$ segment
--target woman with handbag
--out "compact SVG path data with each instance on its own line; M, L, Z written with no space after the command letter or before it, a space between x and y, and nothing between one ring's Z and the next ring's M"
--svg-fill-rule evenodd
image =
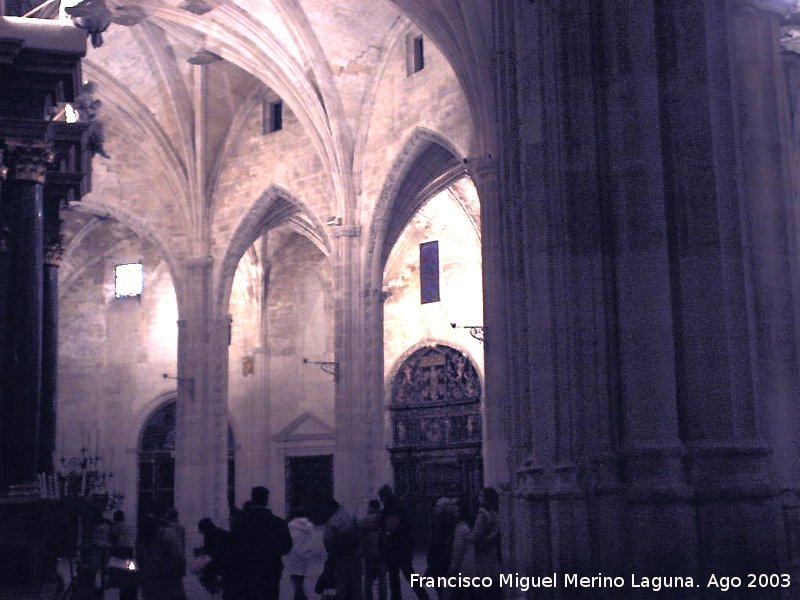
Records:
M106 587L119 588L119 600L136 600L138 596L138 569L134 560L134 551L131 532L125 521L125 516L122 510L116 510L113 514L113 520L109 537L110 545L110 557L106 571L108 580Z

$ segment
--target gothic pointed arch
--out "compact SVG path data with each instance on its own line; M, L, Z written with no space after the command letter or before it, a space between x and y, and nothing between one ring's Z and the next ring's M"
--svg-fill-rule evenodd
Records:
M145 220L120 206L101 201L90 196L81 202L72 204L69 210L90 214L96 217L113 219L128 228L135 234L151 243L162 257L166 263L179 306L181 306L182 292L181 279L177 275L179 271L177 266L180 258L174 251L170 250L171 246L162 235ZM71 249L68 245L65 254L65 263L69 257Z
M235 272L241 258L254 241L266 230L287 222L299 233L311 241L327 257L330 252L330 243L319 220L303 203L280 186L271 185L257 200L239 222L229 242L217 272L216 298L215 305L218 309L218 314L226 314Z
M367 249L371 280L379 281L384 266L393 246L407 224L423 203L435 193L448 186L466 173L466 166L460 152L443 136L427 128L418 127L412 133L394 163L378 199L370 228Z

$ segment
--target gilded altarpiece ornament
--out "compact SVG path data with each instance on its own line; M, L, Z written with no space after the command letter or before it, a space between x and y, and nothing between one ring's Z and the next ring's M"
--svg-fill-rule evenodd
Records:
M391 431L391 456L397 492L406 499L419 526L417 543L424 543L430 521L431 508L438 498L463 496L474 498L482 485L482 448L481 382L477 369L465 354L449 346L435 345L418 350L402 363L392 380L389 406Z
M9 178L16 181L26 181L44 184L48 167L54 161L55 156L50 142L33 142L20 140L6 139L3 161L8 171Z
M44 263L51 266L60 267L64 251L64 235L59 233L53 233L45 240L44 253ZM59 225L62 223L59 220Z

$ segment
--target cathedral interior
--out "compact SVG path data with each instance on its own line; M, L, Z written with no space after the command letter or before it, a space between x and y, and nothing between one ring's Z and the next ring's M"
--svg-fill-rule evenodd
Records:
M257 484L271 489L270 506L280 517L303 505L315 516L332 496L358 516L387 482L412 506L422 545L434 501L496 487L501 497L504 569L525 574L711 575L786 574L792 585L730 591L730 598L796 598L800 592L800 7L792 0L155 0L60 2L0 1L0 314L0 575L36 580L47 560L36 557L44 537L18 535L14 519L40 519L65 496L102 494L132 520L175 507L189 525L206 516L223 525ZM584 590L571 597L541 589L537 598L648 598L650 590ZM716 598L714 589L700 588L675 598Z

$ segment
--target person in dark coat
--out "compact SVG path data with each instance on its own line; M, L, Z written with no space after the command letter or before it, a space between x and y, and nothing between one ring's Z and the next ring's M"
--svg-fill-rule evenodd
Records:
M331 515L325 526L323 540L329 563L325 566L333 571L337 600L362 600L362 569L359 546L360 538L358 522L354 515L345 510L335 499L330 499L328 508Z
M503 597L499 582L499 575L501 571L501 538L499 524L499 497L497 491L492 487L482 489L478 497L479 507L475 522L470 535L474 548L475 553L476 575L483 578L492 577L493 586L481 588L476 596L490 600L498 600Z
M373 600L373 587L376 580L378 583L378 600L387 600L386 571L380 552L381 520L381 503L376 499L371 499L368 504L368 512L361 522L361 548L364 564L364 600Z
M427 556L427 569L424 575L436 578L446 576L450 564L454 533L458 518L458 510L455 500L448 498L438 498L434 510L430 541ZM447 595L447 588L437 587L437 596L440 600Z
M252 489L250 505L245 509L234 523L231 533L235 564L233 575L243 600L278 600L280 581L283 568L282 557L292 549L292 539L286 522L273 514L268 507L269 492L265 487L259 486Z
M137 553L140 566L140 587L144 600L185 600L185 593L182 579L185 566L185 558L181 552L180 541L172 530L150 514L143 520L140 542L140 547Z
M231 534L226 530L219 527L209 518L204 518L198 522L198 529L203 536L203 551L211 560L202 570L200 574L201 582L205 580L204 588L214 587L221 578L221 585L223 600L230 600L235 598L232 571L233 564L231 553Z
M113 514L113 521L109 538L111 543L111 557L116 559L125 560L130 560L134 558L134 551L132 534L125 521L124 511L116 510ZM126 577L122 577L120 573L112 573L110 579L110 583L119 588L119 600L136 600L138 597L138 588L135 579L135 574L128 573Z
M410 585L412 569L413 545L413 523L389 485L384 485L379 490L379 494L383 507L381 514L381 526L382 530L381 553L389 574L390 594L391 600L402 600L402 595L399 576L401 572ZM428 600L429 596L423 586L411 586L419 600Z

